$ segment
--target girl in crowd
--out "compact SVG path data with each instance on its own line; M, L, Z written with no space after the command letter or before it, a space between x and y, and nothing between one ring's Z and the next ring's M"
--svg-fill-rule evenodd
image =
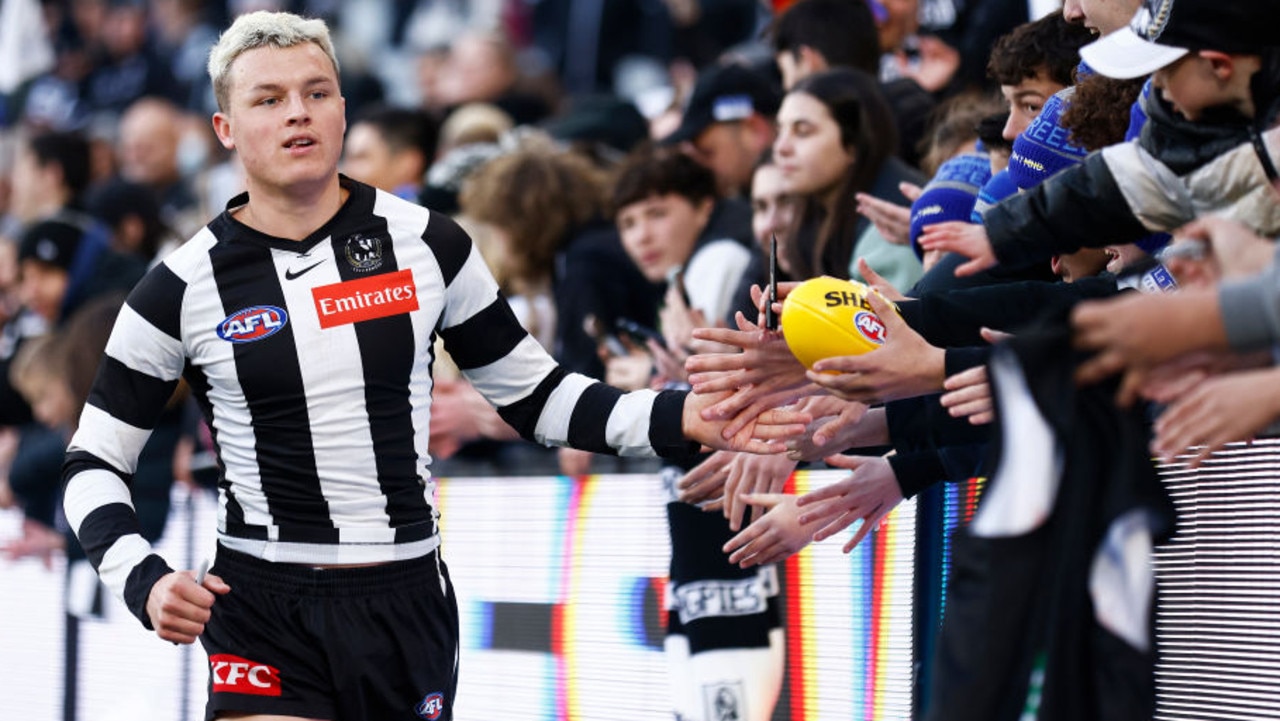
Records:
M789 192L800 199L795 239L788 249L788 261L798 279L823 274L862 280L857 264L859 257L898 288L910 288L923 272L920 263L910 249L889 243L869 221L858 215L855 197L860 191L899 204L908 204L897 188L902 181L923 184L922 176L892 156L896 135L890 113L872 77L854 69L838 69L810 76L797 83L785 97L778 112L778 136L772 150Z

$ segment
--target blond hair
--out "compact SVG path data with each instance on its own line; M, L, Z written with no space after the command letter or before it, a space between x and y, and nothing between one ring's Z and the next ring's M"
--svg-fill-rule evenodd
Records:
M339 66L327 25L320 19L307 19L291 13L259 11L239 16L221 36L210 52L207 68L211 80L219 110L225 112L229 104L230 86L230 68L237 57L247 51L263 47L288 48L310 42L320 47L333 64L336 76Z

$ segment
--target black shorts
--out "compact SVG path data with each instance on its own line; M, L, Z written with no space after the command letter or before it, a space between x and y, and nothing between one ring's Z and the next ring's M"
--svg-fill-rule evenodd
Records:
M449 721L456 689L459 622L456 601L445 567L435 551L425 557L376 566L317 570L304 565L272 563L219 546L213 571L233 589L216 600L201 640L211 662L206 721L223 712L287 715L339 721Z

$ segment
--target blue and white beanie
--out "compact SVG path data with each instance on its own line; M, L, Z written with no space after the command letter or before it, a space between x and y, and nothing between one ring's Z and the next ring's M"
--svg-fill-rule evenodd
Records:
M1060 125L1060 117L1069 105L1069 99L1075 89L1069 88L1050 97L1039 116L1015 139L1008 167L1012 179L1020 189L1028 189L1037 185L1058 172L1081 162L1087 154L1086 150L1069 142L1069 131Z
M926 185L918 199L912 204L909 235L911 245L917 256L922 258L923 252L918 245L918 238L926 226L947 221L968 221L980 190L991 177L990 160L986 154L966 153L953 157L942 163L932 180Z

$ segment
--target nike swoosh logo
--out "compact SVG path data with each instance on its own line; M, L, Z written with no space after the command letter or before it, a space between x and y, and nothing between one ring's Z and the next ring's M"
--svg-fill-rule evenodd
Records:
M291 281L300 277L304 274L324 263L324 259L295 272L291 269L287 269L284 276L286 280Z

